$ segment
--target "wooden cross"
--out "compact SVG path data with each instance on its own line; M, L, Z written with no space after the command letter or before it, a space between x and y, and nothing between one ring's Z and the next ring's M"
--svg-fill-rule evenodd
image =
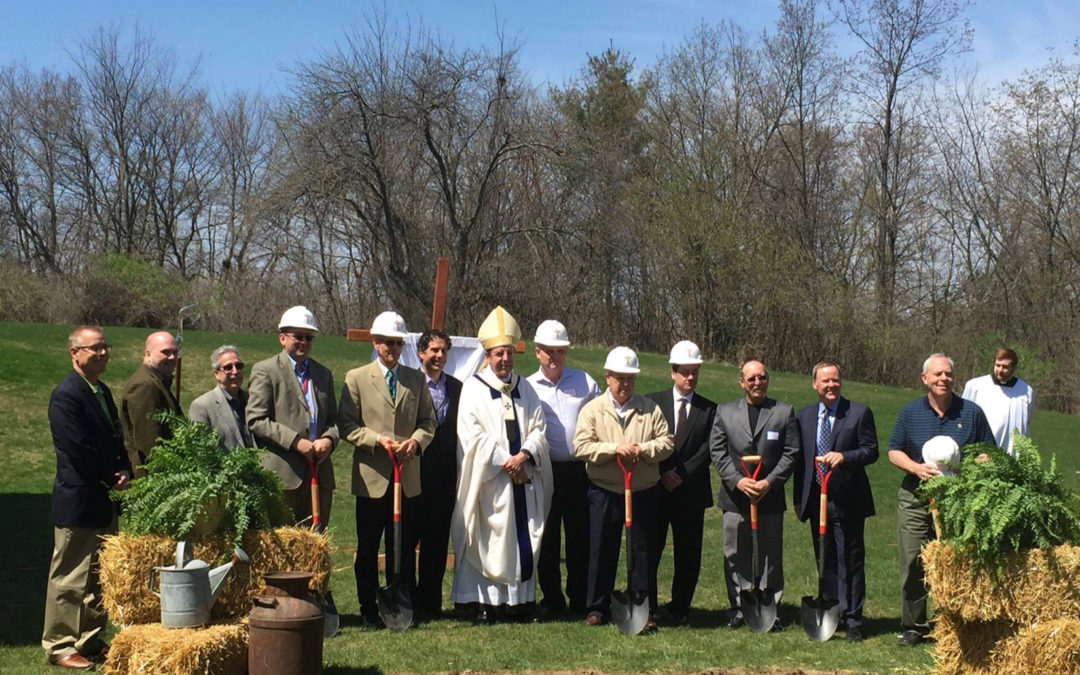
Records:
M443 329L445 325L446 303L449 268L449 257L439 257L437 261L433 302L430 327L436 329ZM347 341L372 341L372 336L369 329L355 329L349 328L347 332ZM515 346L515 353L525 353L525 341L519 341Z

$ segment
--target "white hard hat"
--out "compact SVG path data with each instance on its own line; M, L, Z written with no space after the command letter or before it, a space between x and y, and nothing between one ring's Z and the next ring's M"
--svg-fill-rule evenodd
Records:
M306 329L316 333L319 331L314 314L303 305L290 307L282 315L278 325L279 331L288 328Z
M699 347L691 341L684 340L675 344L670 351L669 364L676 365L695 365L704 363Z
M635 352L629 348L622 345L611 350L607 356L604 365L605 371L621 374L636 374L640 373L639 361Z
M370 332L373 336L385 337L403 339L407 338L407 331L404 319L398 314L392 311L385 311L378 315L374 320L371 327Z
M565 347L571 345L566 327L560 322L556 320L546 320L537 327L534 338L535 344L551 347Z
M922 445L922 454L924 462L933 464L944 474L949 475L954 474L959 468L962 457L958 443L950 437L943 435L932 437Z

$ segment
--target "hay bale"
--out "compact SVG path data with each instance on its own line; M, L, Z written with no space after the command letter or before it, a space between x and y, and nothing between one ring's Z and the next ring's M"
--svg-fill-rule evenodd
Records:
M103 671L110 675L141 675L148 673L164 675L243 675L247 672L248 630L245 624L214 625L204 628L165 628L159 624L143 624L123 630L113 639Z
M936 673L952 675L974 675L995 672L992 662L998 642L1017 633L1017 625L1011 622L998 620L969 622L948 612L937 611L934 616L934 627L932 635L936 641L934 656Z
M1080 619L1058 619L1044 622L1024 629L1015 636L1000 643L993 653L994 672L1023 674L1036 673L1044 674L1080 672Z
M252 598L264 589L262 574L272 571L288 570L307 571L314 573L309 587L318 594L326 591L332 566L330 555L330 541L326 535L295 527L283 527L273 531L250 531L245 533L242 546L251 558L250 564L235 566L225 581L211 612L213 621L235 621L247 615L252 608ZM135 536L120 534L105 539L99 558L102 604L112 620L122 625L146 624L160 621L160 600L148 590L148 574L152 567L174 564L176 541L166 537L150 535ZM231 547L227 535L190 540L194 556L215 566L227 560Z
M995 586L985 573L974 575L969 560L948 543L933 541L924 546L922 554L930 596L936 608L952 614L956 618L974 622L1007 621L1028 625L1061 618L1080 617L1080 587L1076 584L1080 577L1080 547L1060 546L1049 551L1037 550L1005 555L1003 582Z

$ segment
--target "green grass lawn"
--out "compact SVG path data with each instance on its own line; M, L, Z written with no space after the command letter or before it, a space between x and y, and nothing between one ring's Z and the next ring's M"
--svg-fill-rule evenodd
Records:
M628 639L611 626L586 629L578 617L548 624L478 627L451 620L436 621L399 635L361 630L354 621L357 608L351 562L355 541L353 499L345 488L338 491L330 523L336 547L333 587L343 618L343 633L324 644L327 673L486 670L692 671L727 668L875 672L924 672L932 665L932 647L902 648L896 646L899 606L895 513L900 473L889 464L883 451L899 408L922 392L849 382L843 394L874 409L883 457L869 469L878 515L867 522L867 641L855 645L838 638L824 644L810 642L798 623L800 597L816 594L816 580L809 528L788 512L785 541L785 592L780 619L789 626L779 634L755 635L745 628L735 631L721 627L727 602L722 575L720 512L714 508L707 514L703 568L689 627L663 627L657 633ZM48 501L55 468L46 415L49 393L70 367L65 345L69 326L0 323L0 404L8 423L0 426L0 526L8 539L0 549L0 594L7 608L0 615L0 673L48 672L39 644L47 570L52 543ZM276 335L222 334L186 331L182 405L186 410L192 399L215 384L207 364L210 352L224 342L238 345L247 364L278 352ZM1033 422L1033 437L1045 455L1056 451L1060 469L1074 488L1080 485L1080 457L1070 449L1080 431L1080 419L1039 410ZM115 347L104 379L116 392L141 359L142 340L149 330L111 327L106 336ZM367 360L371 345L347 342L343 337L321 336L315 343L312 356L333 369L339 387L345 371ZM719 402L740 397L735 367L707 363L703 366L699 392ZM769 395L799 407L815 400L808 374L772 373ZM645 393L671 387L665 355L644 354L636 391ZM567 365L587 370L601 382L604 348L572 348ZM351 451L343 444L334 455L339 485L348 485ZM671 570L668 556L660 569L661 602L666 599ZM530 353L519 357L517 370L525 375L534 371L537 363ZM917 386L919 362L912 361L912 386Z

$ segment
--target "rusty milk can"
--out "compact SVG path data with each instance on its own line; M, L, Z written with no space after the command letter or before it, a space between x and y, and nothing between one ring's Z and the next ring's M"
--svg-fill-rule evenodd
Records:
M312 576L311 572L283 571L263 574L266 587L262 594L254 598L254 607L249 616L249 675L313 675L322 673L323 631L324 617L322 608L307 587Z

